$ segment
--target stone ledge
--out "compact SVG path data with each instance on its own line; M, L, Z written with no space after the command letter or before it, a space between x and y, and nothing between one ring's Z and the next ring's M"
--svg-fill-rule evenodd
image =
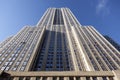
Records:
M114 74L115 80L120 80L120 70L114 70L113 73Z
M109 76L113 77L114 75L112 71L37 71L23 72L19 72L7 71L9 72L4 72L4 74L10 74L10 76L27 76L25 77L29 76L27 77L32 76L76 76L87 77L94 76L92 77L97 76L98 77Z

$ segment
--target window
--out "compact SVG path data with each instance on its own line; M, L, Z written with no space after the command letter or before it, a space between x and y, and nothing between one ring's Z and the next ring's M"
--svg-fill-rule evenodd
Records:
M18 54L14 55L17 56L18 56Z
M17 68L13 68L14 72Z
M23 60L21 59L23 58L19 58L19 61Z
M28 62L24 62L23 65L26 65L27 63Z
M4 59L6 58L2 58L2 62Z
M17 62L16 65L19 65L20 62Z
M2 67L1 70L4 70L5 68L6 67Z
M13 62L10 62L9 65L12 65Z
M8 70L10 68L8 67L4 70Z
M5 65L8 65L8 62L5 62Z
M11 55L14 56L14 54Z
M5 58L7 55L9 54L5 54Z
M21 54L21 57L25 56L23 55L25 54Z
M21 67L22 72L23 71L25 67Z
M29 57L31 54L28 54Z
M15 58L12 59L15 60Z

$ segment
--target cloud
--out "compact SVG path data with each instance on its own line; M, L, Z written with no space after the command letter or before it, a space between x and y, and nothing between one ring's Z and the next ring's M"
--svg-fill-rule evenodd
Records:
M108 0L98 0L98 3L96 7L96 13L98 14L102 14L104 17L104 15L108 15L110 12L108 4Z

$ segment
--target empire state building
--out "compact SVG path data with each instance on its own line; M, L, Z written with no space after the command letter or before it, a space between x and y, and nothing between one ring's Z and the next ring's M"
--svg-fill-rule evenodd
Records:
M0 44L0 80L49 80L100 80L120 80L120 52L110 43L92 26L85 26L80 24L79 22L70 10L71 9L65 8L48 8L38 23L34 26L26 26L22 29L15 35L8 38Z

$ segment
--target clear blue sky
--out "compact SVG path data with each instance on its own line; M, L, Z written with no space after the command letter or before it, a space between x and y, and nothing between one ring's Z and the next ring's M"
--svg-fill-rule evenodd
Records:
M39 20L46 10L47 8L52 7L59 7L57 8L63 7L67 7L71 9L71 10L83 26L84 25L92 25L102 34L108 35L113 38L116 42L120 43L120 0L0 0L0 42L2 41L8 37L17 33L23 26L28 25L36 25Z

